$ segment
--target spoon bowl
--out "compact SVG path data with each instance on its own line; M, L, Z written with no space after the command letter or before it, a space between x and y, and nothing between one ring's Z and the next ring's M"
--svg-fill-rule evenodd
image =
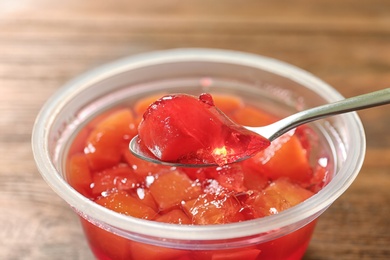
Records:
M385 89L353 97L301 111L269 125L260 127L253 127L243 126L246 128L266 138L271 142L285 133L303 124L307 123L327 117L340 114L364 109L387 104L390 104L390 88ZM129 146L130 151L137 157L150 162L175 167L204 167L219 166L216 164L203 164L199 163L195 164L191 164L176 162L163 161L154 156L140 147L140 139L138 135L130 141ZM250 158L249 157L243 157L236 161L237 162Z

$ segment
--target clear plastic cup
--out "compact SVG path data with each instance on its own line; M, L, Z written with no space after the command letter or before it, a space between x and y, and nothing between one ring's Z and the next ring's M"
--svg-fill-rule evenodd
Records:
M104 111L119 105L130 104L140 98L154 93L181 92L193 94L216 91L237 95L267 111L271 111L281 117L303 109L339 100L343 98L336 90L311 74L293 66L277 60L255 55L232 51L205 49L176 49L137 55L114 62L87 73L68 83L46 102L36 120L32 137L32 147L37 166L43 177L56 193L67 202L80 217L87 238L94 254L100 259L301 259L309 243L317 219L351 184L360 170L365 155L365 140L363 127L356 113L351 113L332 117L311 123L311 127L319 137L312 145L311 161L325 160L326 168L332 176L331 181L319 192L304 202L275 215L258 219L230 224L197 226L168 224L140 219L119 214L98 205L75 190L67 183L65 173L66 160L70 145L78 132L90 119Z

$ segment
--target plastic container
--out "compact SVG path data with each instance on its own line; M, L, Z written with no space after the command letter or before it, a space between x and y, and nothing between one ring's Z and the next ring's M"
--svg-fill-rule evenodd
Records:
M86 122L100 113L121 104L130 104L141 97L160 92L183 92L193 94L216 91L234 94L244 98L247 102L256 104L263 109L284 116L303 109L338 100L343 98L336 90L314 76L294 66L272 59L261 56L231 51L204 49L177 49L137 55L106 65L87 73L68 83L46 102L37 118L33 131L32 140L33 151L37 166L43 177L56 193L68 203L81 218L87 238L96 257L102 259L301 259L308 245L317 219L351 184L360 170L365 155L365 140L363 127L356 113L352 113L336 116L311 123L312 127L320 138L315 143L311 156L314 161L322 159L333 178L323 189L303 203L275 215L254 220L222 225L194 226L168 224L139 219L122 215L102 207L75 191L67 182L64 170L68 151L74 137Z

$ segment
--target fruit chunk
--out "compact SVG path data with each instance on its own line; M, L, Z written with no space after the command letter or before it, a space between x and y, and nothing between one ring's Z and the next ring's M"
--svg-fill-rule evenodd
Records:
M161 211L169 209L175 206L179 206L182 201L190 200L197 197L201 194L201 189L199 185L195 182L191 181L186 175L177 171L173 171L165 173L158 176L155 180L150 186L150 191L153 197L157 203Z
M91 186L92 181L91 170L90 172L88 161L84 154L79 153L73 155L68 162L68 167L67 178L70 185L79 192L85 196L89 197L88 196L91 191L90 184Z
M127 166L123 165L119 165L110 169L105 170L94 174L93 178L93 182L92 193L95 195L99 195L106 192L124 190L130 190L136 188L139 181L138 180L132 170L132 169Z
M210 193L206 193L193 200L187 201L182 207L192 220L193 224L203 225L210 224L223 224L237 222L245 220L245 217L240 211L242 207L240 203L234 196L234 195L223 193L214 194Z
M192 224L191 220L188 217L181 209L175 209L173 210L168 212L161 216L156 219L156 221L161 222L163 222L175 224Z
M231 164L217 167L203 168L199 169L204 171L207 179L210 180L216 180L220 186L227 190L238 192L245 190L244 183L244 173L242 168L240 164L236 163L237 164Z
M312 174L312 170L309 162L307 153L297 137L291 132L283 135L272 142L270 146L257 154L244 163L248 166L252 164L253 169L254 168L260 169L266 177L274 180L278 178L285 177L289 178L300 183L307 183L310 179Z
M250 168L245 168L244 166L242 170L244 176L243 185L245 186L246 190L261 190L265 188L269 183L269 179L264 176L261 171L257 170L257 171Z
M299 186L286 179L279 179L274 182L270 184L267 188L259 192L255 192L247 199L246 203L253 210L252 215L256 218L262 217L270 215L277 214L282 211L292 207L302 202L312 196L314 193Z
M312 196L314 193L310 191L305 189L298 185L293 183L287 179L282 178L275 181L268 186L265 190L265 192L274 192L282 196L290 205L290 206L294 206L302 202Z
M221 94L217 94L219 95L213 95L214 102L215 106L219 109L224 113L230 113L245 106L243 100L235 96L231 95Z
M142 178L164 172L171 171L171 167L157 164L143 160L133 155L128 148L127 146L125 149L124 147L123 153L124 161L131 167L133 171L138 177Z
M145 219L154 219L158 214L151 208L142 203L138 200L127 193L123 191L118 192L109 194L107 197L102 197L98 198L95 202L107 208L122 214L140 218Z
M233 113L231 118L236 122L239 124L247 126L254 126L252 127L267 125L273 123L278 120L274 117L253 107L249 107L247 106L241 108L237 110Z
M234 123L215 107L211 95L207 94L202 94L198 99L192 96L181 94L165 96L155 102L147 109L139 126L139 135L143 145L147 147L157 158L163 161L174 162L201 163L216 163L220 165L224 165L254 154L268 146L269 146L269 141L261 136L249 131L241 126Z
M151 194L150 190L148 188L144 187L139 187L132 193L133 197L140 201L143 204L151 208L157 212L159 211L158 205Z
M104 120L97 124L88 137L86 141L84 152L87 157L92 170L102 170L106 168L110 168L116 165L120 162L122 155L122 149L127 146L129 141L136 133L136 128L134 122L134 118L131 111L128 109L121 109L105 117Z

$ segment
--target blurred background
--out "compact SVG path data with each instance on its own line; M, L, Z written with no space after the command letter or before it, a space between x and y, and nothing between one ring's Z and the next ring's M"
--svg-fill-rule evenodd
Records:
M221 48L249 52L279 59L305 69L330 84L347 97L389 87L390 79L390 1L386 0L324 0L270 1L248 0L186 0L144 1L126 0L71 0L63 1L41 0L1 0L0 5L0 239L0 259L92 259L76 216L42 179L36 169L30 146L31 131L36 115L46 99L69 80L92 68L125 56L156 50L187 47ZM321 218L305 259L390 259L390 136L388 132L390 117L389 106L358 112L366 128L367 142L367 157L361 173L352 186Z

